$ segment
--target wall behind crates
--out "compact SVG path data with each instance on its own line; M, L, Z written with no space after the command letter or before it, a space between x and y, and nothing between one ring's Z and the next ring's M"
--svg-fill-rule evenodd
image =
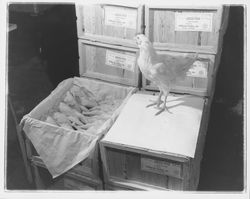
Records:
M49 77L54 86L55 86L62 81L67 78L75 76L78 76L79 72L78 59L78 51L77 34L76 23L75 8L73 4L66 5L56 5L43 14L40 18L40 22L38 25L40 30L41 38L41 47L43 59L47 61L47 69Z
M12 53L9 53L10 56L14 55L10 59L14 61L14 65L24 61L26 57L39 55L46 64L46 70L49 78L54 87L56 87L58 83L67 78L79 75L78 58L78 47L77 38L76 21L75 8L74 4L35 4L38 8L47 6L47 9L40 13L40 11L37 15L21 10L26 10L31 7L31 4L18 4L13 3L8 6L9 12L9 21L16 24L18 28L10 36L10 43L13 44L13 52L19 51L23 56L17 61L18 56ZM30 46L27 47L27 43L32 46L33 50L32 55L27 55L29 52ZM31 42L25 40L31 40ZM20 43L24 46L19 45ZM23 47L26 47L24 50Z

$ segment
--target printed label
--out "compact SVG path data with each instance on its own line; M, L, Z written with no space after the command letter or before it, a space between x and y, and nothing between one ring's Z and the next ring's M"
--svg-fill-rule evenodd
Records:
M113 51L107 50L106 53L106 57L105 64L110 66L120 68L134 72L135 66L136 57L133 55L118 53Z
M208 64L208 62L195 61L192 67L192 69L191 67L187 73L187 76L193 77L206 78L207 78Z
M172 163L163 161L150 159L146 158L141 158L141 169L145 171L151 172L159 174L161 174L178 178L181 178L181 165L179 164Z
M212 27L213 13L193 13L185 12L179 13L181 12L176 12L175 15L175 31L195 31L212 32Z
M122 27L134 29L136 29L137 16L137 12L136 10L124 9L117 7L116 8L112 7L105 7L105 25L108 25Z

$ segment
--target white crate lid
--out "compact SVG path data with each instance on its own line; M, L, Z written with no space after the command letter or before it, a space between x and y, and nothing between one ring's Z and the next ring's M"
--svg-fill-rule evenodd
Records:
M158 110L153 107L147 108L145 107L151 102L149 101L157 97L150 94L142 94L138 93L133 95L126 104L118 118L110 130L103 139L102 142L107 142L111 144L121 145L127 148L131 147L132 148L142 150L156 151L167 154L174 154L186 157L194 158L199 133L204 105L204 98L187 95L170 95L167 101L167 105L172 113L166 111L157 116L154 115Z

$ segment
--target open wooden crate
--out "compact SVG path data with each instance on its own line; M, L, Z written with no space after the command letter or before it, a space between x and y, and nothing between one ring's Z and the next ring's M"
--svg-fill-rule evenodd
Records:
M136 33L142 33L143 29L143 5L118 4L87 4L85 5L81 4L77 4L76 7L77 22L78 36L81 39L86 39L110 44L128 46L132 47L136 47L135 41L133 39Z
M98 82L101 84L108 84L115 87L118 86L122 89L124 88L124 99L127 97L125 90L129 89L133 93L140 82L140 77L139 70L136 63L137 56L136 49L131 47L135 47L135 43L133 39L135 33L141 32L143 20L143 7L139 5L132 6L114 5L101 5L97 4L93 5L77 5L76 6L79 52L79 69L81 77L90 81ZM91 185L91 186L100 188L102 183L102 172L98 145L95 145L90 155L77 164L68 172L73 173L81 177L80 181ZM42 166L47 168L39 155L40 151L37 152L36 147L34 148L28 137L26 141L28 157L34 168L33 171L37 187L43 188L39 184L40 175L39 177L38 167ZM100 136L95 138L97 144L102 136ZM129 23L123 23L129 18ZM39 110L39 105L35 108ZM71 178L70 182L75 178Z
M118 85L91 79L81 78L70 78L61 83L53 92L27 115L23 118L22 122L23 129L27 137L26 142L26 147L27 155L34 167L34 177L38 188L44 188L39 186L43 182L39 182L41 179L36 167L38 166L42 166L46 167L54 178L55 178L70 170L71 173L75 173L75 175L84 176L88 179L90 178L98 184L102 184L100 169L98 142L101 138L108 130L118 115L123 105L129 97L135 90L135 88L126 86ZM94 132L87 132L85 133L80 131L67 129L63 127L56 126L41 120L41 117L51 110L55 104L62 100L62 96L70 89L72 85L77 83L77 82L90 88L99 90L105 96L107 91L116 98L118 99L120 95L121 104L113 113L111 117L107 120Z

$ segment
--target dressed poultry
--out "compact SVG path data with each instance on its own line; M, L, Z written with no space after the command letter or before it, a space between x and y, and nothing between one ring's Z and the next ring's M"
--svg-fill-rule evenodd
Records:
M197 58L197 54L192 54L185 57L178 56L162 55L157 54L153 46L147 37L142 34L138 34L135 38L137 44L139 48L139 56L137 60L138 65L141 71L145 78L151 81L159 88L160 92L157 101L147 106L148 107L155 105L161 110L156 113L157 115L168 109L166 105L167 98L170 91L172 87L176 82L184 79L186 73L190 68ZM162 95L164 95L164 103L160 109L160 106L163 102L161 99Z

